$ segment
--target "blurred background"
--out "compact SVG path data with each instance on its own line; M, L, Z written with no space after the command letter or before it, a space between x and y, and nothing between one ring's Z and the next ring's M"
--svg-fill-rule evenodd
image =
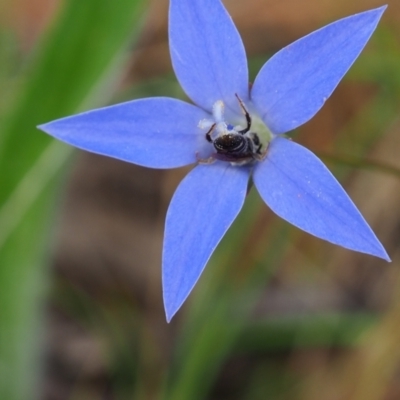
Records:
M166 324L161 297L160 263L164 218L171 195L188 169L166 171L152 170L71 149L35 129L37 124L88 109L135 98L160 95L186 99L172 72L167 41L167 0L2 0L0 4L0 400L164 400L210 399L215 400L393 400L400 399L400 125L400 2L391 0L379 26L365 50L319 114L294 133L294 139L316 152L338 177L388 251L393 263L342 249L305 234L275 216L252 189L241 214L219 246L195 290L170 324ZM339 18L383 4L374 0L225 0L225 4L242 35L249 58L251 79L272 54L295 39Z

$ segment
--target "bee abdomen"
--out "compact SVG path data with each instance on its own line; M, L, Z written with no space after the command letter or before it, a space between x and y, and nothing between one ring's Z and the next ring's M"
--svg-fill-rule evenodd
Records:
M219 137L213 142L214 146L218 153L236 155L246 155L251 150L249 147L248 139L244 136L237 134L227 134Z

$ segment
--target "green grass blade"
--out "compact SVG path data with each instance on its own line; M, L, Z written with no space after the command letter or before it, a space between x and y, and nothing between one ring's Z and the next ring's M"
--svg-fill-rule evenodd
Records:
M45 291L46 281L44 251L54 197L55 179L71 152L62 144L54 144L53 140L35 128L37 124L78 111L94 102L95 94L109 83L110 71L115 71L117 66L121 65L122 53L138 24L145 3L141 0L121 0L114 2L107 0L71 0L66 2L60 15L35 55L18 98L0 129L0 286L0 398L11 400L34 399L37 395L38 378L41 369L38 363L38 354L40 346L40 307ZM96 100L97 104L104 102L105 98Z

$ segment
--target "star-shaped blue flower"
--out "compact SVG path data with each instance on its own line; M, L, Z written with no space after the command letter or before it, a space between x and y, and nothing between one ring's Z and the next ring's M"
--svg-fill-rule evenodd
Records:
M274 55L262 68L250 90L245 51L240 37L230 17L219 0L170 0L169 37L172 63L179 82L195 105L171 98L151 98L136 100L80 114L41 125L40 129L59 139L82 149L152 168L172 168L192 164L197 164L181 183L173 196L166 218L162 270L164 302L168 321L172 318L192 290L214 250L243 206L250 175L263 200L278 215L304 231L343 247L377 256L389 261L387 253L346 193L322 162L310 151L282 135L304 124L321 108L368 41L386 7L378 8L337 21L298 40Z

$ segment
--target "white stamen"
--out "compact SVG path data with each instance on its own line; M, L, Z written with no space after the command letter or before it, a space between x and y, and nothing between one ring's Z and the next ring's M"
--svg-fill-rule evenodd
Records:
M222 100L219 100L215 102L213 106L213 115L216 123L224 122L223 113L224 115L224 104Z
M217 124L215 128L215 132L216 131L218 135L216 136L221 136L229 133L226 123L224 121L217 123Z
M199 121L198 126L200 129L205 130L209 130L214 123L212 120L207 119L203 119Z

